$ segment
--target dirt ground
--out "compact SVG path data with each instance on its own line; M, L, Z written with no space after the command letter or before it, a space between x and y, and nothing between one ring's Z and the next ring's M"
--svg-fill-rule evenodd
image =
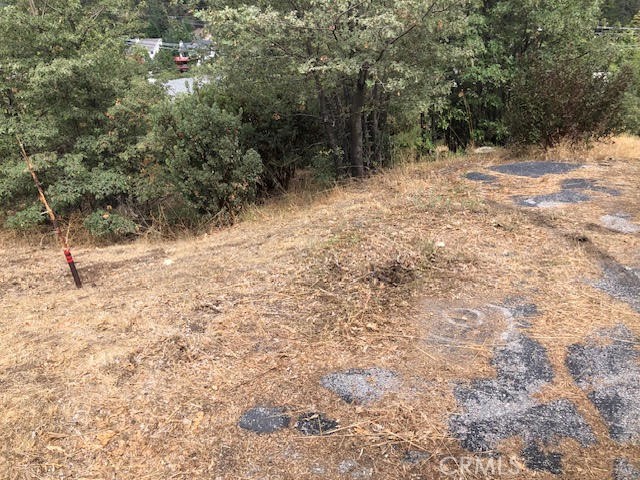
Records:
M193 239L168 242L141 241L109 247L76 246L73 251L86 287L76 291L61 253L54 247L4 241L0 248L0 479L367 479L499 478L640 479L640 415L634 393L640 393L640 314L633 304L640 265L640 233L622 233L603 226L605 214L640 226L640 139L623 137L581 153L566 149L517 157L504 151L404 165L366 180L308 196L293 194L248 211L238 225ZM392 372L370 401L348 403L329 389L333 372L361 372L366 370ZM491 166L543 158L583 165L570 171L531 178L497 172ZM288 417L283 428L263 435L238 427L242 415L255 406L276 407ZM562 191L566 179L589 179L575 184L588 201L525 206L520 200ZM339 423L328 435L310 435L294 426L300 415L316 411ZM470 171L496 177L491 181L475 181L464 177Z

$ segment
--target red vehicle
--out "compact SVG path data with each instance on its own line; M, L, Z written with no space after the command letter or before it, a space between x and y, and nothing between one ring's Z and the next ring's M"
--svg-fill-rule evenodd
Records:
M188 71L190 67L189 67L188 63L191 59L189 57L181 56L176 56L175 58L174 56L174 61L179 71L184 73L184 72Z

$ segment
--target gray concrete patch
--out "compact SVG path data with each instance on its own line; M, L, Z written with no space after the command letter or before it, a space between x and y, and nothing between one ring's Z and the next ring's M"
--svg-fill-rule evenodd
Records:
M479 172L467 172L463 177L469 180L478 181L488 183L493 183L497 180L496 176L483 173Z
M617 459L614 461L613 476L613 480L640 480L640 469L633 466L628 460L624 459Z
M617 263L613 261L606 261L603 265L603 278L592 285L619 300L627 303L640 314L640 270L633 269Z
M640 233L640 225L635 224L630 221L628 216L617 214L619 215L605 215L600 218L601 224L607 229L621 233L629 234Z
M604 187L597 184L597 180L592 179L578 178L574 178L570 179L566 179L561 182L561 188L564 190L587 190L600 192L605 193L612 196L619 196L622 194L619 190L607 187Z
M480 303L474 304L451 302L441 302L430 299L425 305L425 311L424 328L426 332L425 339L427 343L433 346L446 348L450 353L453 348L457 355L463 355L474 354L465 347L472 344L487 346L493 345L504 331L512 326L513 320L512 310L504 305L484 304Z
M259 433L272 433L278 430L288 428L290 423L290 417L285 414L284 408L278 407L273 407L257 406L244 412L239 421L238 426L243 429Z
M634 442L640 440L640 354L636 348L637 340L625 326L621 325L609 332L602 332L583 344L574 344L569 347L566 360L567 368L580 388L584 390L609 427L610 437L619 442ZM607 342L604 346L603 341Z
M295 426L296 429L305 435L317 436L330 434L334 432L338 426L338 421L327 418L323 414L315 412L308 412L299 416Z
M551 381L554 375L545 350L540 344L528 337L520 334L514 334L512 339L506 346L496 349L492 362L497 372L497 377L502 384L516 390L533 391L540 385Z
M560 206L564 204L575 204L588 201L592 198L578 190L561 190L561 191L549 194L539 195L530 197L516 196L512 197L519 206L528 207L547 208Z
M381 399L386 392L395 391L400 387L400 380L397 374L392 371L375 367L367 369L351 369L326 375L321 380L321 385L326 388L335 393L343 400L348 403L361 404L369 404Z
M538 178L548 174L564 174L582 167L584 165L571 163L557 162L530 161L528 162L523 162L501 165L490 167L491 170L504 174L534 178Z
M545 350L540 344L516 331L512 331L505 346L497 348L493 361L498 378L476 380L469 386L458 385L453 394L464 412L450 416L449 428L451 432L468 451L485 452L495 449L500 441L515 436L521 436L527 445L537 441L547 444L563 438L571 438L585 446L595 442L595 438L590 428L570 401L563 399L544 404L540 403L531 396L553 378L553 372Z
M505 300L505 307L510 311L514 318L530 318L539 315L539 312L536 304L527 302L524 299L516 297L510 297Z

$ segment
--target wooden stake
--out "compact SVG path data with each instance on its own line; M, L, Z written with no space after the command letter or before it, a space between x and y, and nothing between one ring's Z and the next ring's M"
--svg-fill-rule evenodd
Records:
M47 200L42 186L38 178L34 167L30 157L27 152L21 139L16 134L16 139L19 145L22 156L26 163L38 191L39 199L43 205L52 223L55 232L62 246L65 257L71 271L75 284L77 288L82 288L82 283L70 250L66 236L63 235L55 214Z

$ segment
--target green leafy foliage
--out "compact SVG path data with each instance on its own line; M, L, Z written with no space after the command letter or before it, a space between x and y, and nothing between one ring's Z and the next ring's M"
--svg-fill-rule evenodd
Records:
M414 106L407 113L412 114L416 105L432 101L431 97L446 95L450 87L442 70L457 59L472 54L465 40L469 2L461 0L433 0L429 1L405 0L393 2L369 1L356 3L341 1L269 2L257 2L253 5L212 9L204 15L221 53L218 72L223 81L243 85L256 82L269 85L298 98L316 118L317 129L323 133L323 149L331 150L337 172L362 176L366 171L389 162L388 138L391 132L391 113L401 117L404 109L395 107L401 104ZM306 138L307 145L317 143L317 138ZM402 124L401 118L394 118L397 124Z
M41 205L37 204L33 204L8 217L5 221L5 226L10 229L20 231L27 231L44 222L44 218Z
M297 169L311 168L318 183L329 186L339 176L360 176L391 163L398 150L409 149L428 155L442 136L452 150L473 143L538 143L548 147L563 138L581 142L623 129L640 132L640 65L637 33L630 31L596 37L594 28L603 17L624 24L637 15L637 2L614 0L488 0L314 1L290 2L271 0L213 2L206 11L204 1L114 0L15 0L2 3L0 21L0 221L10 228L27 229L47 221L36 204L37 192L18 149L18 137L24 143L52 207L63 217L81 213L85 228L98 238L120 239L161 223L191 226L213 219L220 224L231 222L244 205L267 193L286 190ZM170 51L163 51L152 62L144 50L126 47L123 39L147 35L177 41L191 38L197 8L211 33L219 54L206 71L211 83L192 94L170 99L159 86L146 81L150 70L160 78L177 75Z
M115 240L127 237L137 232L137 226L132 220L115 212L107 211L101 209L92 213L84 220L83 224L90 234L98 238Z
M478 55L470 63L457 67L456 84L447 107L440 112L440 123L451 150L472 143L504 144L514 140L520 141L546 142L566 134L572 139L598 137L604 132L615 130L618 115L608 111L606 101L611 102L611 111L620 105L608 83L598 81L594 74L614 71L619 49L615 38L596 37L594 30L600 19L599 1L583 0L569 2L562 0L484 0L481 8L472 23L482 44ZM591 108L597 108L600 122L588 121L586 111ZM563 119L550 120L555 109L572 108L562 113ZM605 102L600 103L588 92L606 94ZM586 97L570 96L571 89L576 89ZM554 82L550 90L548 85L535 82ZM541 133L550 128L557 133ZM617 87L625 86L625 82L618 82ZM527 133L526 126L535 127ZM606 75L611 80L616 75ZM579 132L575 129L588 129Z
M602 7L602 15L610 24L614 25L616 24L627 25L640 10L640 0L608 0L603 2Z
M186 201L201 213L213 216L222 224L232 220L245 203L255 200L259 178L262 172L262 165L259 154L254 150L241 149L238 136L241 125L240 117L223 111L215 102L210 91L200 90L191 95L180 96L172 102L165 102L154 115L153 138L166 167L171 181Z

